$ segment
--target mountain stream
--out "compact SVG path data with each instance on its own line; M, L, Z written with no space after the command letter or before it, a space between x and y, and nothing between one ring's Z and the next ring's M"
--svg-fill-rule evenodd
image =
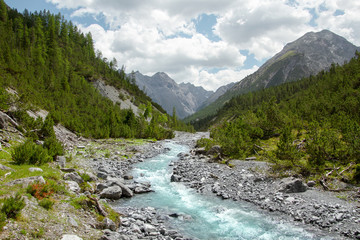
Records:
M177 155L182 152L189 152L189 147L170 141L165 143L165 146L171 150L169 151L134 165L133 174L135 180L138 181L150 182L154 191L146 194L136 195L132 198L119 201L114 206L123 207L152 207L160 210L167 214L176 213L182 217L172 218L171 216L169 224L184 235L190 238L201 239L310 239L326 239L318 237L313 233L309 232L298 226L291 225L269 215L259 211L249 203L243 202L235 202L231 200L225 200L212 196L208 196L202 195L187 187L180 183L170 182L172 170L169 164L178 159Z

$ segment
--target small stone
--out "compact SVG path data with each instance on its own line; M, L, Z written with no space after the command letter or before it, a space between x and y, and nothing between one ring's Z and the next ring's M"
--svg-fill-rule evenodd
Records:
M133 176L131 175L125 175L124 178L125 180L129 180L133 179Z
M44 171L40 168L32 167L28 169L30 172L34 172L39 171L37 172L42 172Z
M316 184L316 182L314 181L308 181L307 184L308 187L314 187Z

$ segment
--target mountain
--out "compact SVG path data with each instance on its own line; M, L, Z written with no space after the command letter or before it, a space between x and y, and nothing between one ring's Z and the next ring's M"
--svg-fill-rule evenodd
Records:
M155 102L164 108L169 114L173 114L173 108L176 107L176 115L181 119L187 116L196 112L196 110L215 92L208 91L201 87L197 87L192 84L188 83L184 83L178 84L165 73L159 72L150 77L142 74L138 71L134 73L134 77L137 85Z
M231 83L220 87L199 107L198 110L200 110L205 107L216 101L218 98L224 94L235 85L235 83Z
M287 44L282 51L277 54L260 67L257 71L238 82L228 91L214 102L194 115L185 120L189 122L204 118L212 114L234 96L278 85L287 82L296 81L304 77L316 74L322 70L326 70L330 68L331 64L342 64L354 57L356 50L360 51L360 48L347 41L346 39L328 30L323 30L319 32L309 32L295 41Z

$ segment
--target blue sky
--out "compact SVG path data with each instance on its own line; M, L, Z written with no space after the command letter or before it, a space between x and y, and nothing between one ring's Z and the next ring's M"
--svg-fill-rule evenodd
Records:
M246 76L257 70L264 62L282 49L287 43L295 40L307 32L328 29L346 38L356 45L360 45L360 35L359 31L360 17L360 1L336 0L225 0L173 0L169 1L153 0L46 0L4 0L10 7L15 8L22 12L25 8L32 12L47 9L54 13L60 12L64 17L78 25L83 32L91 32L97 49L108 59L116 58L119 66L124 65L128 72L138 70L144 74L151 75L157 72L166 72L177 82L190 82L198 86L202 86L208 90L214 90L223 85L241 80Z

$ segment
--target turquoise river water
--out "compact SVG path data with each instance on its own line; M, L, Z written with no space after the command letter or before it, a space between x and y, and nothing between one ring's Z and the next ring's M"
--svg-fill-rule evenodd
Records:
M170 151L147 160L134 166L133 175L135 180L151 182L152 188L155 192L146 194L136 195L132 198L119 201L117 204L122 207L128 206L137 207L153 207L169 213L180 213L189 216L185 219L180 219L172 218L171 223L175 228L185 236L200 239L281 239L285 240L296 239L331 239L317 236L313 233L309 232L298 226L288 224L257 210L251 204L243 202L235 202L231 200L225 200L212 196L204 196L187 187L180 183L176 183L170 182L171 173L172 171L169 163L178 159L177 155L181 152L189 152L189 147L171 141L166 143L166 147L170 148Z

